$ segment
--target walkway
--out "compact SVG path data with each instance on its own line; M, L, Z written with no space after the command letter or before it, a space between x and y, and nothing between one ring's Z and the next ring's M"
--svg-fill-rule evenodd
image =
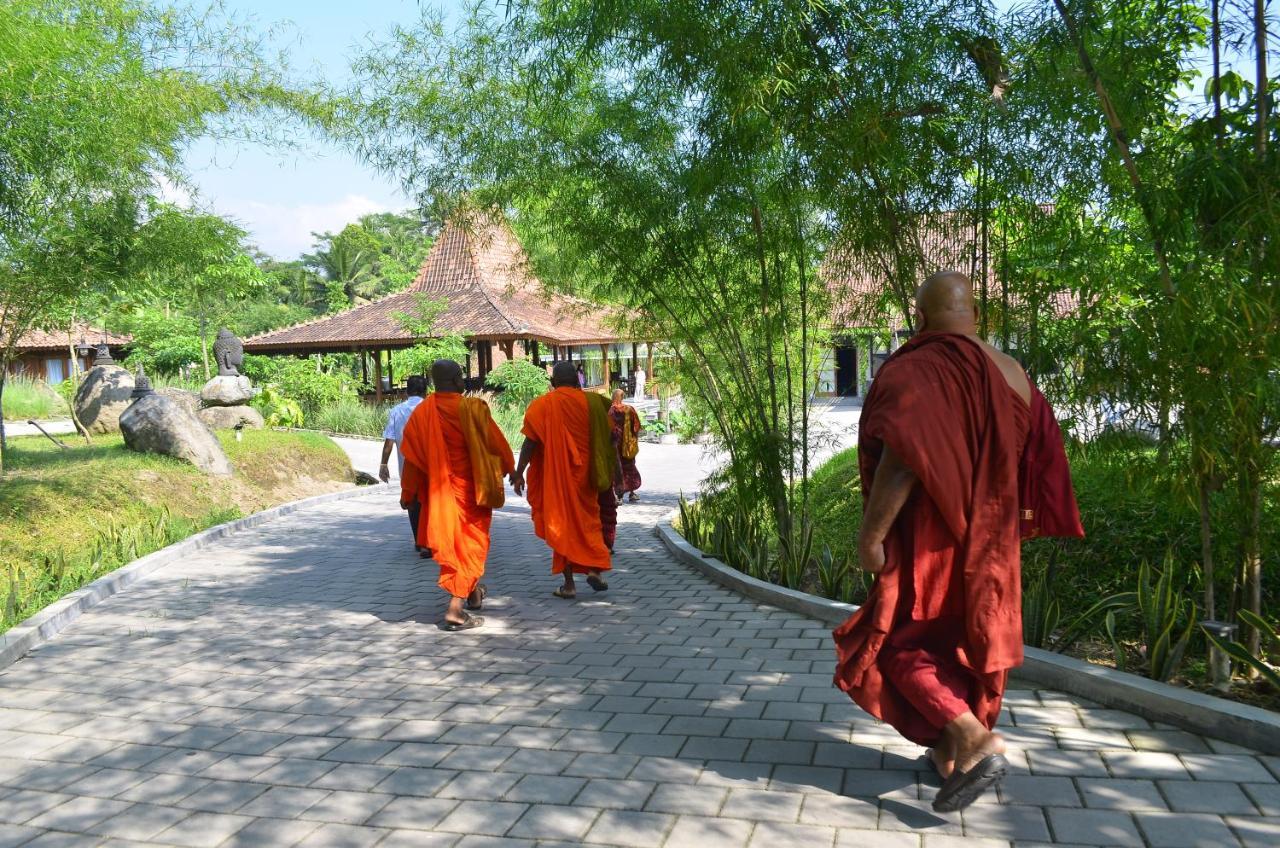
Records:
M552 598L547 553L532 535L525 504L517 499L496 518L485 629L454 635L434 628L443 610L433 567L413 557L404 518L388 492L335 503L263 526L172 567L92 610L54 641L0 674L0 845L361 846L436 848L556 848L584 844L634 848L1000 846L1055 842L1094 845L1280 845L1280 761L1048 692L1012 691L1005 721L1017 771L1000 793L961 815L937 816L928 809L935 787L919 750L868 718L830 686L832 655L827 629L802 617L748 602L672 563L650 531L675 497L650 485L644 505L625 506L612 591L568 603ZM687 479L697 473L697 449L647 447L642 468L650 481Z

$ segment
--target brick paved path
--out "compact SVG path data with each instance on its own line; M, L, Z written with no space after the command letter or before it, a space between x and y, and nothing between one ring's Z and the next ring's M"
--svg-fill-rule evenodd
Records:
M0 846L126 845L273 846L291 845L549 848L585 843L639 848L953 846L1059 844L1181 846L1280 846L1280 758L1267 758L1048 692L1012 691L1005 721L1017 771L1000 793L959 816L935 816L928 808L935 788L918 750L861 713L829 685L833 657L826 629L802 617L745 601L672 563L650 531L673 499L654 484L696 476L696 455L687 449L647 448L645 505L625 506L612 591L568 603L552 598L547 552L532 536L525 504L517 500L495 519L485 629L449 635L434 628L443 608L432 566L413 558L403 518L389 494L376 494L289 516L173 566L96 608L54 641L0 674Z

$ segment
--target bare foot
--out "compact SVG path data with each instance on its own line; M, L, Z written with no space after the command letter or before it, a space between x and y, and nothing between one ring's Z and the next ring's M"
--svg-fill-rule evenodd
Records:
M988 756L1005 754L1007 749L1004 741L1000 734L990 731L971 713L966 713L947 726L946 733L954 755L954 768L963 773L967 772Z
M946 780L953 772L955 768L955 758L953 742L944 734L935 747L927 750L926 755L941 779Z

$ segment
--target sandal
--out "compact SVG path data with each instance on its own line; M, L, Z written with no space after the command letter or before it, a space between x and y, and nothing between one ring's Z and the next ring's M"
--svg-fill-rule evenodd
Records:
M1001 754L993 754L987 756L966 772L961 772L957 768L943 784L932 804L933 810L937 812L952 812L964 809L971 805L984 793L995 786L1007 775L1010 765L1007 759Z
M607 591L609 587L608 584L595 575L589 575L586 579L586 581L593 591L600 592Z
M487 596L487 587L482 583L477 585L475 592L478 598L477 602L473 605L468 598L468 600L465 606L466 610L478 611L483 609L483 603Z
M463 622L458 623L446 621L442 622L441 629L447 632L454 632L472 629L479 627L485 622L482 616L472 616L468 615Z
M629 503L638 503L640 500L638 496L633 492L629 495Z
M562 599L569 600L576 599L576 591L572 592L565 592L564 587L558 587L553 593L554 596Z

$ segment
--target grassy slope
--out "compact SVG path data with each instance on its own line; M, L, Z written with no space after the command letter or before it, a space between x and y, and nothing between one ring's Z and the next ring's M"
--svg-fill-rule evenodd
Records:
M65 593L133 559L204 528L290 500L351 485L350 460L331 440L318 434L247 431L239 444L229 431L220 436L237 473L231 479L208 477L187 464L167 457L129 452L119 436L96 438L90 447L78 442L65 453L41 436L10 440L9 470L0 483L0 630L12 626Z

